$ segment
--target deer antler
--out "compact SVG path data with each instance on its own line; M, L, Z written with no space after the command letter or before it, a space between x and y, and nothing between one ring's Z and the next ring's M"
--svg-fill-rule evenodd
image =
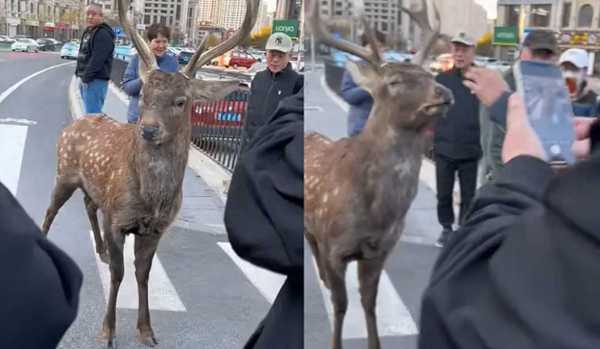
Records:
M209 62L214 58L219 56L230 50L242 42L250 33L256 21L259 7L258 0L246 0L246 14L243 23L238 31L228 39L209 50L203 53L203 47L205 46L206 38L203 41L200 47L195 54L191 57L189 62L185 68L180 72L185 76L189 78L194 78L196 70L205 64Z
M138 53L140 60L139 72L143 82L149 71L159 69L156 59L149 46L139 33L133 27L126 17L126 10L129 6L129 2L126 0L117 0L119 21L131 39Z
M409 17L419 25L419 26L425 33L426 38L423 46L413 57L412 63L421 66L424 62L431 48L439 36L441 20L439 12L434 0L433 2L433 8L436 19L433 28L429 23L427 0L422 0L422 7L420 11L411 10L401 5L399 5L401 11L407 13Z
M310 15L309 13L308 17L311 23L311 26L315 34L320 40L324 44L359 57L363 59L376 68L379 69L383 61L382 57L380 56L373 30L368 24L363 16L361 17L369 45L371 49L366 48L348 41L334 38L332 34L326 29L323 23L320 19L320 15L318 9L318 4L319 0L312 0Z

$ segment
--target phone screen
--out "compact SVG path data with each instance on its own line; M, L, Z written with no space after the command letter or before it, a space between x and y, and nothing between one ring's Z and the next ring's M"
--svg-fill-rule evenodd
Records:
M540 139L548 157L548 161L552 163L560 163L573 164L576 160L570 148L574 142L573 115L571 100L560 69L551 63L532 61L518 61L513 68L518 92L523 98L530 123Z

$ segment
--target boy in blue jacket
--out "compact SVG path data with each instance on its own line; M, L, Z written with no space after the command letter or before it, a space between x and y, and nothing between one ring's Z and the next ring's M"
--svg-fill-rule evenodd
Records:
M150 25L146 31L146 35L150 48L156 57L158 65L161 71L172 73L178 70L177 58L167 53L167 46L170 39L170 28L162 24L158 23ZM136 53L132 58L125 71L121 85L123 90L130 96L130 101L127 118L129 123L137 123L139 116L139 97L142 85L142 81L139 75L138 67L139 61L139 57Z

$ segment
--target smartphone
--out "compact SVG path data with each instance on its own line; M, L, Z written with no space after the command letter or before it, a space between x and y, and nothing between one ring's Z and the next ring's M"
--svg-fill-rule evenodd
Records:
M513 67L517 91L523 98L527 115L531 125L538 136L544 148L550 163L557 166L574 164L575 160L571 147L575 139L575 134L573 126L573 112L571 102L565 81L559 68L554 64L538 61L518 61Z

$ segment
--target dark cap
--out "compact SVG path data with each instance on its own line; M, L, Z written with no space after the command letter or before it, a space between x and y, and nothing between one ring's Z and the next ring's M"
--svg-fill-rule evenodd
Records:
M534 50L547 50L555 54L558 52L558 47L556 38L554 32L547 30L533 30L527 34L522 44L523 47L526 47L533 51Z

